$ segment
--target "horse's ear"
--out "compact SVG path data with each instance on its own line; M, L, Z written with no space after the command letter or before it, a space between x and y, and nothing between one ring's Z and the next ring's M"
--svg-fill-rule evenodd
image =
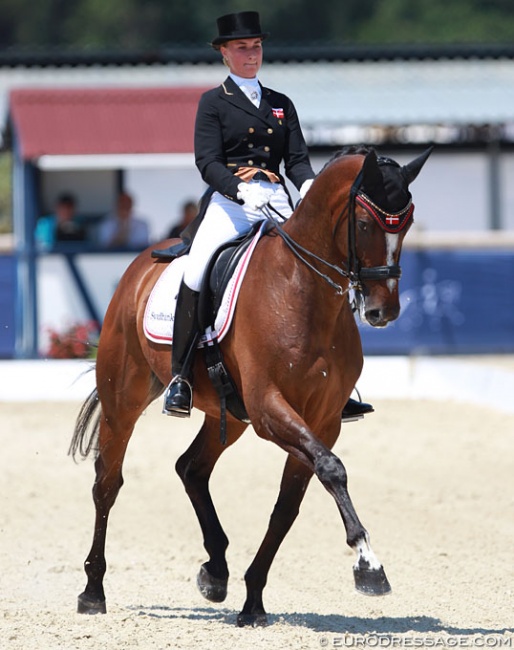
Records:
M430 155L434 147L432 145L423 153L415 159L403 167L403 172L408 184L412 183L416 178Z
M366 156L362 168L362 186L368 196L372 197L375 202L380 205L383 205L387 198L386 192L384 186L384 182L382 174L379 167L376 153L374 150L370 150Z

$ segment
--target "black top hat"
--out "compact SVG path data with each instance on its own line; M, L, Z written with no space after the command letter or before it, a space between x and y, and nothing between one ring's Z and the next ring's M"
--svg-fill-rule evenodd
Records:
M266 38L270 34L261 31L259 13L254 11L245 11L243 12L229 14L222 16L217 19L218 35L211 43L212 46L218 46L227 41L239 39L254 38Z

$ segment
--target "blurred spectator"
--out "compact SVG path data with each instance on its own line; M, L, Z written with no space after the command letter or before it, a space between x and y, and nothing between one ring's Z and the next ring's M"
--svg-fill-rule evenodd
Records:
M76 221L76 199L71 193L63 193L58 196L55 204L53 213L42 217L38 221L36 225L35 236L36 242L40 248L47 249L51 248L58 242L67 242L82 241L86 240L86 229Z
M132 196L126 192L121 192L118 196L115 210L111 213L107 214L104 221L100 226L98 238L100 245L110 248L145 248L149 243L149 230L145 219L134 213L133 208L134 202Z
M171 228L168 234L168 238L179 238L181 233L198 214L198 204L192 200L188 200L183 204L182 209L182 215L180 223L177 224Z

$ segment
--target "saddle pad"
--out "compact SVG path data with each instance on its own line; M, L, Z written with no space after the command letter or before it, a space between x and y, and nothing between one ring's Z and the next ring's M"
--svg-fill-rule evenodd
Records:
M184 273L187 254L172 261L160 276L150 294L144 315L143 326L146 337L153 342L168 345L172 343L172 336L174 316L178 292ZM241 259L227 285L216 318L214 326L219 342L223 339L230 328L240 288L253 252L258 241L262 235L263 229L262 226L254 237L249 247Z

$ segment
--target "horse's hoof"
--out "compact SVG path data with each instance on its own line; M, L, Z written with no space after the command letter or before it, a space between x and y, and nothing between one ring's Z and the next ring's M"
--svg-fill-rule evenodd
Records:
M204 564L201 567L197 577L197 585L200 592L207 600L214 602L223 602L227 595L227 588L228 580L216 578L211 575Z
M258 614L246 614L242 612L237 616L237 625L240 627L263 627L267 625L268 621L267 616L265 612Z
M375 569L358 568L354 567L354 576L356 589L361 593L372 596L378 596L385 595L391 592L391 588L383 568Z
M84 614L92 615L99 614L106 614L106 604L105 600L101 601L94 601L83 592L78 598L77 613Z

